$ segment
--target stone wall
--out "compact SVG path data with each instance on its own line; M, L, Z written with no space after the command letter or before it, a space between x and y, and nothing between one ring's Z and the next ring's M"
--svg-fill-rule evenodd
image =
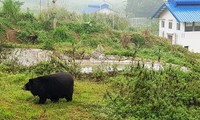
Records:
M46 61L50 60L51 56L52 54L53 56L53 51L39 49L35 49L19 48L1 48L0 53L0 62L16 62L14 63L19 64L25 66L30 66L35 65L43 61Z

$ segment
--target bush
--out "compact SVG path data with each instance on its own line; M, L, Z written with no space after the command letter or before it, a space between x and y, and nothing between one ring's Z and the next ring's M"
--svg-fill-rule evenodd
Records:
M20 31L18 31L18 37L21 42L30 42L32 41L28 41L27 37L31 35L37 35L40 30L41 30L41 25L37 22L25 21L21 21L16 24L20 27Z
M22 30L19 32L18 33L17 37L19 38L20 42L23 42L21 43L26 42L27 42L27 36L31 34L31 33L25 30L26 31Z
M54 50L54 41L50 40L45 40L47 41L44 41L42 48L48 50Z
M106 52L106 54L114 55L121 56L131 57L135 56L136 52L135 54L135 51L131 50L133 51L125 49L120 49L122 50L114 50Z
M38 34L38 42L41 42L42 44L42 48L50 50L53 50L54 48L55 41L54 43L53 38L53 37L51 33L49 32L43 31L39 31Z
M36 19L32 13L26 12L27 13L22 13L19 15L19 19L22 21L32 21L30 22L36 21Z
M70 22L66 24L68 25L66 25L69 29L70 30L77 32L75 33L84 34L84 33L88 34L96 32L101 32L103 30L103 26L102 25L97 23L98 22L92 21L88 22Z
M114 90L112 92L110 91L106 94L108 102L105 110L107 115L109 119L158 119L167 120L171 119L175 120L192 119L200 119L200 115L198 113L200 110L198 109L200 105L200 90L198 89L200 86L199 75L193 73L180 71L179 68L175 68L169 67L162 71L156 71L144 69L138 66L133 66L132 70L128 70L124 72L122 77L116 77L111 79L113 86Z
M53 37L56 42L63 42L67 41L68 38L68 40L72 39L73 36L66 27L57 27L53 32Z
M76 63L72 61L68 61L62 60L57 57L54 57L52 56L50 61L48 62L43 62L37 65L32 67L31 69L33 72L34 73L38 75L45 75L54 73L59 72L69 72L75 77L79 77L80 72L80 68L79 64Z
M140 48L141 47L144 45L145 45L146 38L141 34L139 33L133 33L132 36L131 40L136 46Z

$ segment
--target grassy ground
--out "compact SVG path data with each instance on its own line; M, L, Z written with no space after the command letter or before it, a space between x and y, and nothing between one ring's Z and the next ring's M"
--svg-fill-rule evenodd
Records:
M59 99L61 100L57 103L53 103L49 100L43 105L36 104L38 100L38 98L37 97L33 97L31 93L26 91L24 91L20 88L25 84L29 77L30 76L28 76L24 74L19 74L13 75L2 73L0 71L0 99L1 97L0 104L0 118L1 120L8 119L18 120L19 119L26 120L30 119L49 120L60 120L58 119L65 120L80 120L95 119L99 119L97 116L98 111L100 110L103 105L103 98L105 91L108 86L102 83L95 83L95 82L75 80L75 84L74 97L72 102L68 102L67 103L65 99Z

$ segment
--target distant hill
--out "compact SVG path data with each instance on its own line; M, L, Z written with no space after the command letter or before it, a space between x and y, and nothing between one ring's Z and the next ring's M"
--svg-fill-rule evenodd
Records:
M127 0L126 15L127 13L128 17L132 18L135 17L151 17L153 14L164 2L163 0Z

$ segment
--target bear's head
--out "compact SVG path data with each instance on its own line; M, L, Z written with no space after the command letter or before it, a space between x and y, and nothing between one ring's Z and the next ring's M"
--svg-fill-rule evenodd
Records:
M22 89L24 90L31 91L32 86L33 82L33 79L29 79L29 82L24 85Z

